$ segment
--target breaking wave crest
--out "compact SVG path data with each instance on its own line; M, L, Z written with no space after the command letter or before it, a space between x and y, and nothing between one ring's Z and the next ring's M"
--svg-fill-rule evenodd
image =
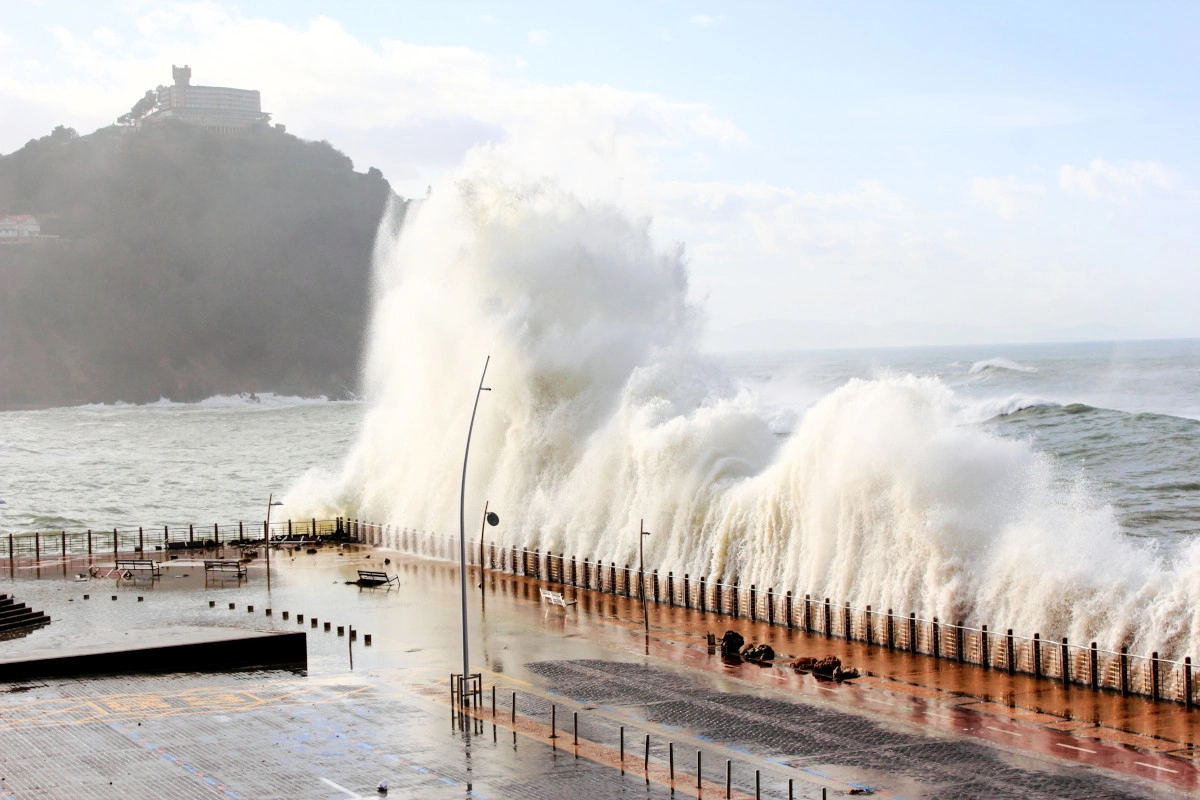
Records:
M694 347L701 316L687 301L687 271L681 250L656 250L646 221L632 220L611 204L581 200L550 180L528 180L482 156L451 190L434 194L395 237L385 221L376 260L376 301L364 376L370 403L361 435L338 476L306 475L284 498L291 516L342 514L414 528L456 532L462 452L475 389L486 353L492 358L472 444L467 495L468 519L477 518L486 498L503 519L497 541L616 562L637 563L639 519L650 529L646 565L958 620L1174 654L1195 652L1200 578L1200 550L1186 550L1173 568L1125 538L1102 494L1023 441L1006 439L964 422L964 416L1007 413L1045 401L1015 397L972 413L966 400L938 379L901 376L849 381L810 407L787 440L772 434L770 418L752 392L739 388ZM1025 369L993 358L986 368Z
M989 359L976 362L969 368L968 373L973 375L984 374L990 371L1000 371L1004 370L1008 371L1032 373L1037 372L1037 368L1024 366L1013 360L1002 357Z

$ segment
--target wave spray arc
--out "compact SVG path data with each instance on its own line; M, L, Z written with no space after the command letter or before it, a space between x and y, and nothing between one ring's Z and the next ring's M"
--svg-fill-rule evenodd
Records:
M1025 442L1004 439L962 422L965 401L937 379L906 376L850 381L814 404L787 439L772 433L769 410L695 348L703 316L687 299L688 275L682 248L656 249L648 221L631 218L612 204L584 201L550 180L526 180L483 157L451 188L435 194L405 222L402 233L386 218L377 244L373 318L363 372L370 405L359 438L338 477L307 476L289 493L288 504L318 515L346 513L403 527L450 532L455 528L463 440L480 358L491 352L491 395L475 426L466 492L468 509L488 499L506 517L496 542L625 564L638 559L640 517L655 534L645 543L647 567L793 591L956 620L1180 656L1195 652L1200 592L1200 550L1188 549L1175 567L1164 566L1121 534L1111 509L1085 484Z

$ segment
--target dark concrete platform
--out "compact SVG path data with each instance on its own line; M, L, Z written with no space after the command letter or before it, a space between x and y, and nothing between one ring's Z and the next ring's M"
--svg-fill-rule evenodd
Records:
M258 631L220 627L183 626L98 634L74 641L62 641L39 648L8 654L0 650L0 683L40 678L92 675L145 674L176 672L208 672L271 667L301 669L307 668L307 645L305 632Z

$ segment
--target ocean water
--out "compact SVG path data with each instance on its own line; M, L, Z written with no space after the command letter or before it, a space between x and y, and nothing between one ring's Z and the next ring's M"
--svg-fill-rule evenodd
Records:
M97 528L263 519L268 493L284 494L276 519L343 515L405 527L456 533L464 440L486 356L489 360L473 436L466 489L467 519L477 521L486 501L502 518L492 540L620 563L636 563L641 524L647 527L646 566L1004 628L1172 656L1200 655L1200 392L1200 341L1007 346L716 356L697 351L704 313L689 298L686 252L656 244L650 224L609 203L579 197L550 178L530 179L484 152L465 166L453 189L432 195L400 230L386 217L377 243L373 318L364 360L365 403L339 403L291 398L216 398L198 405L103 406L0 413L0 530Z

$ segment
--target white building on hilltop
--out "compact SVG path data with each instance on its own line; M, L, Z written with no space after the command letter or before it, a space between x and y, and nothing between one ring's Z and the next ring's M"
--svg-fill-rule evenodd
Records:
M136 121L139 126L161 124L170 119L201 127L213 133L238 133L257 126L267 126L271 115L262 111L259 91L224 87L194 86L190 85L191 71L190 66L178 67L173 65L173 86L158 86L154 94L156 103L153 111Z

